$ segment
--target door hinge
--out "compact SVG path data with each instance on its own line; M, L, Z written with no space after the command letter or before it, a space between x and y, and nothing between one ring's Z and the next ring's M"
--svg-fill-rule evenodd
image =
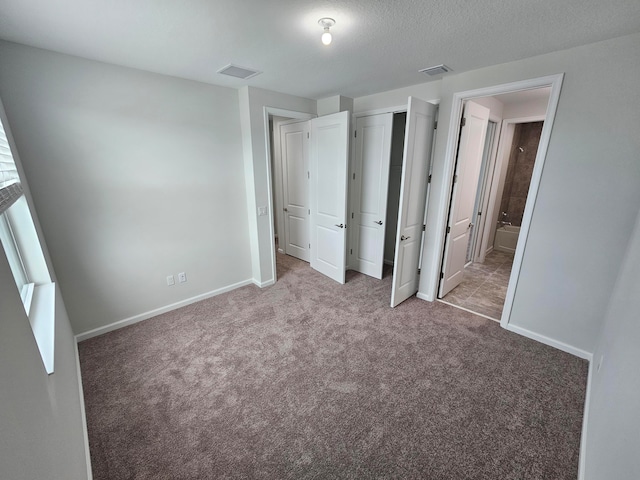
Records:
M430 174L429 173L428 179L428 183L431 183L432 179L432 175Z
M448 225L446 232L448 234L449 234L451 229Z
M444 274L442 271L440 274L440 279L443 279L444 278Z
M358 130L354 131L354 138L357 138L357 131Z
M478 212L478 214L476 215L481 216L482 214L482 212Z
M466 125L466 118L464 117L462 117L460 126L463 127Z
M310 216L310 209L308 209L308 213Z
M418 267L417 274L420 275L421 271L420 267L419 269Z
M435 123L434 121L434 130L437 129L438 124L437 120Z
M353 180L355 180L356 176L356 175L354 172L352 176Z
M354 214L352 211L351 216L352 220L354 218Z
M310 173L308 170L307 175L308 179L310 179Z
M310 134L308 131L307 133L307 137L309 140L310 136Z
M426 225L423 225L422 231L426 231Z
M308 246L309 244L309 248L310 250L311 245L309 242Z
M350 254L352 255L353 254L353 250L351 248L350 250Z
M458 177L458 175L454 175L454 182L453 182L454 184L457 183Z

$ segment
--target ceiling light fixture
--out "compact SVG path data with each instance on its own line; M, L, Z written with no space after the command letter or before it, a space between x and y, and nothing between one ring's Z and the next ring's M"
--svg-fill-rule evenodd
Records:
M336 22L333 18L324 17L326 18L321 18L318 22L322 28L323 27L324 31L321 37L321 40L324 45L329 45L332 41L332 35L330 32L330 28L334 26Z

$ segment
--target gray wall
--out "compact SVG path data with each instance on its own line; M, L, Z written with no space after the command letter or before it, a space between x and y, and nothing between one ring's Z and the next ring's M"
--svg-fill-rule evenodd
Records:
M640 308L640 217L638 217L635 230L624 258L623 267L615 285L615 291L608 310L594 358L590 389L590 400L586 418L586 457L585 480L611 479L622 480L632 480L640 478L639 434L640 430L640 376L637 369L640 364L640 323L637 316ZM594 368L604 356L600 372Z
M58 290L56 297L55 356L55 372L49 377L46 372L3 249L0 248L0 461L0 477L4 479L19 480L45 479L50 480L87 479L87 459L85 455L83 428L75 352L75 343L63 302Z
M0 92L32 194L75 333L80 333L241 282L252 278L237 91L170 77L90 61L0 41ZM167 287L166 275L187 272L187 283Z
M441 212L446 210L451 179L445 169L444 160L454 93L553 74L566 73L536 202L511 316L510 324L587 353L594 351L599 330L632 228L631 219L636 217L640 203L640 163L638 159L640 140L637 130L640 95L636 80L640 75L640 33L606 41L443 78L431 196L429 204L420 292L426 296L434 295L438 274L426 275L425 265L439 265L446 219Z

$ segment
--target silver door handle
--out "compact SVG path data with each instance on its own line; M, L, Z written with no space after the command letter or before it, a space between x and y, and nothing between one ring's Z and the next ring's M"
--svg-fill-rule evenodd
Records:
M339 228L344 228L346 227L342 224L336 224L335 226Z
M379 225L381 225L384 223L381 221L376 221L372 222L375 223Z
M406 238L403 234L401 237L401 241L407 240L408 239L412 237L408 236Z

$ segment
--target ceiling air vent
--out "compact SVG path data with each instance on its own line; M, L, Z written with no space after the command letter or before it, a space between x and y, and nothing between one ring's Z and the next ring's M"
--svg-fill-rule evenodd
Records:
M452 69L443 64L439 64L441 65L438 65L419 70L420 73L424 73L431 76L435 76L438 75L452 71Z
M234 77L242 79L248 79L260 74L262 72L243 67L238 66L236 65L230 64L217 71L217 73Z

